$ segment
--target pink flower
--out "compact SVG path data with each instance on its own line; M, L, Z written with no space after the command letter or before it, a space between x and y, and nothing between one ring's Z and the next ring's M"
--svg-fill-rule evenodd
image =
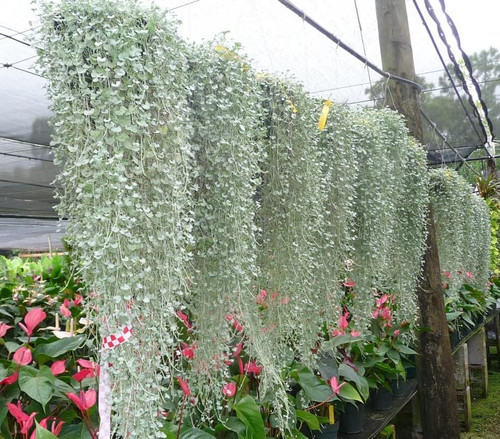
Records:
M235 315L226 315L225 318L230 324L232 321L232 326L235 328L237 332L239 332L243 331L244 328L243 327L238 321Z
M256 375L257 375L261 373L263 369L263 366L258 366L254 361L250 361L244 365L244 371L248 373L253 373Z
M21 401L18 401L16 405L12 403L7 403L8 410L13 417L15 418L18 423L18 424L22 425L23 422L28 419L29 415L28 415L22 411Z
M449 271L445 271L443 272L444 276L446 276L447 278L451 278L451 272Z
M13 371L15 372L11 375L1 380L0 381L0 385L8 385L12 384L16 382L18 377L18 373L17 371Z
M335 394L339 394L340 389L346 384L345 382L339 385L338 382L337 377L333 376L329 382L330 385L332 389Z
M47 316L45 312L40 308L34 308L28 312L24 318L25 325L20 322L19 325L26 333L29 337L32 335L34 330Z
M178 310L176 313L177 317L183 322L188 329L191 329L191 325L189 321L188 316L181 311L182 310Z
M384 294L383 296L376 300L376 304L377 308L381 308L384 303L386 303L389 298L389 296L388 294Z
M71 312L67 306L63 303L59 308L62 315L68 318L69 317L71 317Z
M51 431L52 434L56 436L60 433L62 428L65 423L65 421L61 421L57 423L57 418L53 417L54 416L50 416L45 418L40 421L39 425L45 429ZM31 433L30 439L36 439L36 430ZM49 430L48 423L48 422L52 420L52 422L50 430Z
M391 311L389 307L384 307L381 312L380 314L384 320L386 320L389 324L392 320Z
M263 305L268 294L266 290L262 289L261 289L258 296L257 295L256 303L259 305Z
M242 351L243 345L241 342L236 345L233 355L234 357L238 357Z
M75 296L74 302L74 306L79 306L83 301L83 297L81 295L77 294Z
M448 287L448 283L442 283L442 285L443 289L447 289Z
M331 332L332 337L336 337L342 335L344 335L344 332L340 330L336 329Z
M74 393L66 393L66 396L79 408L82 413L87 411L96 403L97 395L96 391L94 389L90 389L86 391L81 390L78 395Z
M343 331L347 328L349 324L348 320L347 320L349 316L349 312L345 310L344 314L339 316L339 327L341 331Z
M80 371L73 375L73 377L77 382L81 382L84 378L90 378L99 376L100 367L97 363L87 360L82 359L78 359L77 362L82 368Z
M349 278L347 280L343 282L344 286L348 288L353 288L355 285L355 281Z
M0 339L2 336L3 338L6 333L8 329L12 328L12 326L5 324L7 323L1 322L0 325Z
M468 278L471 279L473 278L473 274L470 272L468 271L465 273Z
M56 376L61 374L65 372L66 368L65 364L66 360L60 360L53 363L50 368L51 370L53 375Z
M271 325L262 328L262 332L265 333L272 331L276 328L276 325L275 324L271 324Z
M290 300L290 297L288 296L286 296L280 300L280 303L283 304L288 304Z
M238 355L237 359L239 371L239 374L242 375L244 374L244 365L242 360Z
M191 346L190 347L187 343L183 343L183 348L181 351L182 356L183 356L189 360L193 359L194 357L194 353L195 345Z
M229 382L223 386L222 392L224 396L229 397L233 397L236 393L236 384L233 382Z
M176 378L180 386L186 397L188 397L192 394L191 393L187 380L183 380L179 377L177 376Z
M354 330L351 331L351 336L355 338L359 337L361 334L361 332Z
M20 365L27 365L31 363L32 361L32 355L31 351L28 347L22 346L14 353L13 360L13 361Z
M398 329L394 331L394 337L398 337L400 334L400 330Z
M14 417L21 428L20 433L26 435L33 424L34 417L36 416L37 412L34 412L29 415L23 412L20 400L19 402L18 400L17 405L10 403L7 404L8 410L13 417Z

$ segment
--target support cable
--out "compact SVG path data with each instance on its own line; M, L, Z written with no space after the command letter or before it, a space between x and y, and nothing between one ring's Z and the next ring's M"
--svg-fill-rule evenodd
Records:
M54 186L45 185L32 183L25 182L15 181L4 179L0 179L0 182L7 183L15 184L24 185L30 186L43 188L54 189Z
M424 110L420 107L420 111L422 115L427 122L432 128L434 131L443 141L457 156L462 162L464 164L477 176L479 177L480 176L478 172L471 167L467 162L465 158L460 155L459 151L450 144L445 136L437 129L436 125L429 117Z
M357 2L357 0L354 0L354 4L359 28L361 41L362 42L363 54L366 59L367 54L366 50L363 33L360 17ZM370 88L372 95L374 95L373 86L369 68L368 70L367 68L367 72Z
M368 59L357 52L319 24L305 13L288 0L277 0L283 5L321 33L364 64L382 76L396 81L404 83L413 87L419 92L421 91L421 86L417 83L408 79L394 75L384 71L376 65L368 60Z
M195 3L199 2L201 0L195 0L188 2L189 3L182 4L178 6L168 9L168 11L171 11L182 8L186 6L188 6Z
M35 47L26 42L9 35L5 34L1 32L0 31L0 35L4 37L5 38L7 38L19 43L27 46L30 47L34 48Z
M48 162L53 163L53 160L40 158L23 155L16 154L5 152L0 152L0 155L8 156L10 157L21 158L38 161Z
M413 3L432 42L434 48L438 56L451 83L457 97L472 127L478 138L480 143L484 143L483 140L466 107L459 92L454 80L446 64L433 36L427 23L417 2L417 0L413 0ZM488 150L487 153L490 155Z
M3 142L8 142L14 144L19 144L25 146L30 146L39 148L54 149L49 145L47 145L21 140L11 138L2 136L0 136L0 145L2 141Z
M438 33L443 42L446 46L450 59L454 65L456 74L462 83L463 87L469 98L469 102L474 110L474 115L477 117L487 145L486 150L491 159L494 148L493 143L494 137L492 123L488 116L488 109L481 96L481 90L473 74L471 63L468 57L462 49L458 31L453 21L446 11L445 0L439 0L441 5L442 11L446 19L448 25L455 39L461 60L459 60L464 62L459 63L448 40L441 24L429 0L424 0L428 13L437 25ZM477 96L477 104L467 82L471 82ZM461 63L465 71L465 75L460 65Z

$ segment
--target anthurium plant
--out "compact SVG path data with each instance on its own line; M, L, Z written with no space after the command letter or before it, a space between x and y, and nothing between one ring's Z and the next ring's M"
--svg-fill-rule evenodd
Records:
M5 438L35 439L41 437L73 438L77 437L96 438L98 425L97 406L97 380L100 366L94 361L93 341L89 338L94 329L92 317L84 306L89 294L73 275L66 257L55 256L34 260L16 258L12 259L0 258L0 435Z

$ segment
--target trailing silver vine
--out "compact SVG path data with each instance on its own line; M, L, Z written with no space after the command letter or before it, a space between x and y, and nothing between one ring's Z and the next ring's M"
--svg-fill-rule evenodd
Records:
M189 174L191 151L188 141L187 64L183 42L177 36L175 25L156 9L140 9L135 1L85 0L86 1L43 2L41 8L40 71L50 81L47 90L52 101L55 163L63 167L56 181L60 199L59 214L70 219L67 239L78 262L83 281L95 290L95 305L101 337L121 331L125 325L132 325L134 335L127 343L103 353L101 363L111 363L113 426L119 435L126 437L161 437L158 411L163 409L165 400L175 396L174 386L167 386L172 394L165 392L165 383L172 382L180 366L176 350L179 333L175 311L184 307L187 281L185 266L192 222L189 217Z

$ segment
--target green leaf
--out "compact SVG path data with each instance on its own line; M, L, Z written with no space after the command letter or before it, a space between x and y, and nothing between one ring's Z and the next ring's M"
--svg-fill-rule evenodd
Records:
M369 393L369 386L367 381L365 377L359 374L351 367L347 365L342 363L339 367L339 377L343 377L347 381L351 381L355 383L358 391L364 400L368 399Z
M331 347L335 347L343 344L350 343L354 338L349 334L343 334L345 335L340 335L335 337L331 339L330 344L331 342Z
M213 439L215 436L204 431L200 429L193 427L186 426L181 428L180 437L182 439Z
M290 435L285 436L286 438L301 439L307 439L307 437L298 430L297 429L293 429L292 431L291 429L291 435L289 436Z
M5 341L5 346L7 349L9 353L9 354L15 352L21 345L17 343L11 341L7 341L6 343Z
M263 439L266 437L264 424L259 407L253 398L249 395L244 395L237 403L233 405L233 408L236 412L237 417L246 425L246 433L245 437L248 439Z
M78 424L64 425L59 436L59 439L93 439L88 431L88 430L83 423Z
M49 431L39 425L37 421L35 421L36 423L36 439L58 439L57 436L56 436Z
M304 391L308 398L312 401L318 402L322 402L328 400L332 395L332 389L325 382L325 381L318 377L306 367L302 367L298 372L295 378Z
M50 400L54 392L55 387L54 384L54 378L50 369L50 368L43 366L34 377L30 370L26 368L21 368L18 379L19 385L21 390L44 407Z
M10 376L9 369L4 368L4 367L1 363L0 365L0 381L7 377L9 374Z
M346 383L340 388L339 392L339 396L346 400L356 401L363 402L363 400L360 395L358 391L350 384Z
M236 417L231 417L226 421L225 425L228 429L238 434L239 437L244 437L246 429L245 425L241 420Z
M44 363L50 359L54 359L60 357L68 352L73 351L79 348L84 343L85 339L85 335L78 335L80 336L71 337L62 339L49 343L38 345L35 349L33 354L35 359L40 363Z
M401 361L399 360L401 359L400 354L397 350L393 349L392 349L388 351L387 355L394 363L395 364L396 364Z
M399 351L404 354L413 355L417 355L417 352L414 350L405 345L401 345L399 348Z
M306 411L301 410L297 410L296 413L297 418L305 422L311 430L320 430L320 423L318 417L311 413Z

